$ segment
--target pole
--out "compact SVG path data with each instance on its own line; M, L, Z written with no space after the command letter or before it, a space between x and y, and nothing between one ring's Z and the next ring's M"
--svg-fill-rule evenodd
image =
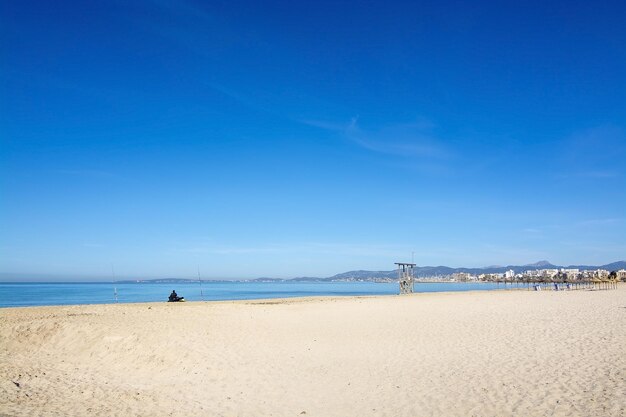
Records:
M118 303L118 295L116 286L114 285L114 295L115 303ZM112 274L114 284L115 284L115 275L114 266L115 265L111 264Z
M204 301L204 299L202 287L202 282L200 277L200 273L199 266L198 264L198 278L200 289L201 296L201 300Z

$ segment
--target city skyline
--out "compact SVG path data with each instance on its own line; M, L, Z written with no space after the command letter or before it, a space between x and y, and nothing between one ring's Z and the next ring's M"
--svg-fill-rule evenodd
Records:
M199 266L204 278L257 277L327 276L352 269L388 270L393 262L411 260L420 265L521 265L547 259L559 265L600 265L626 259L626 29L622 21L626 8L620 1L595 4L564 2L511 4L434 2L353 4L316 2L245 2L145 1L90 4L65 0L51 4L25 1L2 6L0 80L0 273L104 277L111 275L150 277L194 276Z

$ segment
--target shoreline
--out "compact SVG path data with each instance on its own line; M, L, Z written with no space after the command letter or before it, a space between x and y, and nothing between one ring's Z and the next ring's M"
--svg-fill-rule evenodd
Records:
M158 303L167 301L162 291L166 286L159 284L149 290L137 292L134 288L124 287L116 287L120 296L117 302L108 292L114 293L113 287L109 288L100 283L89 283L89 285L100 285L95 291L88 291L71 283L67 289L63 289L54 283L37 284L31 283L22 284L28 289L23 292L5 286L10 297L6 295L0 296L0 311L9 308L23 308L47 306L96 305L119 304ZM319 288L305 285L295 285L292 289L278 286L259 284L250 292L237 286L220 288L214 291L209 287L205 288L205 297L201 300L197 286L176 287L186 298L187 303L255 300L316 297L388 296L400 294L396 284L385 284L385 288L379 292L376 288L379 283L332 283ZM485 282L415 282L415 294L424 293L519 290L533 290L532 286L521 284L504 284ZM545 285L541 284L544 290L553 290ZM586 290L583 288L572 288L572 290ZM46 285L51 285L51 289L47 289ZM4 289L0 283L0 290ZM128 284L132 287L136 284Z
M357 298L377 298L402 297L412 297L421 295L436 294L477 293L511 291L529 291L525 288L493 288L489 289L482 289L442 291L428 291L416 292L409 294L375 294L353 295L354 294L339 295L335 294L331 295L297 296L290 297L264 298L233 299L217 300L187 300L181 303L170 303L166 300L162 301L141 301L117 302L96 303L74 304L50 304L26 306L0 306L0 312L9 309L51 308L57 307L61 308L68 307L105 306L126 305L136 305L140 304L153 305L162 305L163 303L173 305L183 305L209 303L228 303L270 301L291 301L296 300L311 301L338 298L336 299ZM592 290L582 290L571 290L574 291L594 291Z

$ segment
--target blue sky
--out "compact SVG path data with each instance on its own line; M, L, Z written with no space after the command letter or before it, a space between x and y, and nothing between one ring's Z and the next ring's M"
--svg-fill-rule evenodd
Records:
M394 262L413 259L421 265L477 266L528 263L546 259L558 264L602 264L626 258L626 7L623 2L273 2L216 2L151 0L132 2L3 2L0 25L0 272L98 278L110 276L112 264L120 277L192 277L199 266L205 278L326 276L352 269L391 270Z

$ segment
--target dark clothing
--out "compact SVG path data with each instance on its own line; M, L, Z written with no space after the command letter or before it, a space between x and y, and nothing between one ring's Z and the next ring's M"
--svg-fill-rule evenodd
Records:
M175 291L172 291L172 292L169 297L169 301L172 302L180 301L184 297L179 297Z

